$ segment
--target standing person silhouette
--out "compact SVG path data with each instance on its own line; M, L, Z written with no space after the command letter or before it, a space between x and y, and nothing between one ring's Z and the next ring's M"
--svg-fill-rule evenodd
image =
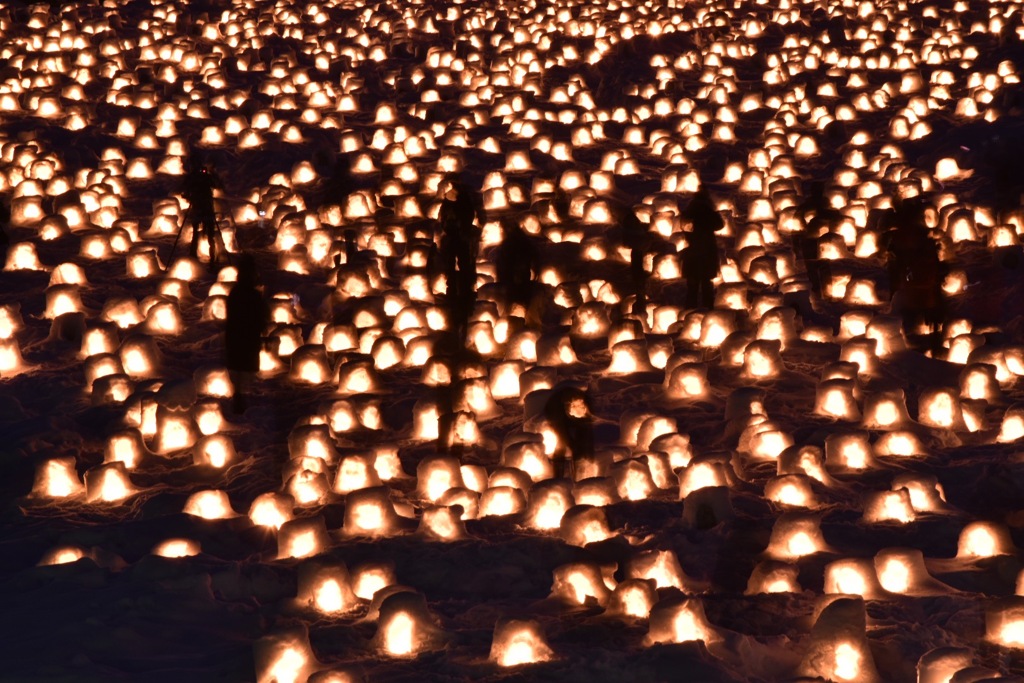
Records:
M479 193L473 191L462 181L449 177L446 181L448 186L440 207L439 218L441 237L439 256L445 273L450 316L456 333L460 340L464 341L469 318L475 305L477 268L476 263L482 226L487 221ZM474 224L474 217L478 220L480 227Z
M563 386L552 391L544 407L543 413L547 425L557 436L555 449L551 456L555 478L574 478L576 461L594 459L593 413L591 407L589 393L575 386Z
M0 263L6 263L6 257L10 241L7 230L11 215L9 207L4 197L0 197Z
M699 307L709 309L714 306L714 286L712 281L719 274L719 260L718 247L715 233L724 228L724 221L718 212L708 191L702 186L693 197L680 216L691 223L691 230L687 235L688 246L683 250L683 270L687 285L685 307L691 309Z
M537 248L516 220L504 220L502 224L503 238L495 259L497 282L505 288L509 307L518 304L528 313L534 293L534 276L540 269L540 255Z
M216 213L214 199L214 190L222 187L220 180L210 168L193 157L192 166L185 177L183 194L189 205L187 218L192 230L192 237L190 247L190 254L193 259L197 259L200 240L204 235L208 246L210 263L216 263L217 259L216 242L217 230Z
M225 351L225 363L234 386L233 407L235 413L240 414L246 410L248 395L258 371L263 332L269 319L269 309L259 289L259 276L253 256L246 254L237 259L237 278L226 300Z

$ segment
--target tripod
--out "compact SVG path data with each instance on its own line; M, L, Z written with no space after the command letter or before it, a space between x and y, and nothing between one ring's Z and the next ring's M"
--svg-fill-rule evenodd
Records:
M210 265L218 266L218 253L223 254L227 265L231 264L231 253L228 249L220 227L220 223L227 220L223 214L214 214L209 226L202 231L206 233L210 251ZM169 269L186 224L190 224L192 229L192 242L196 247L195 252L198 257L198 244L196 240L200 238L198 228L202 228L204 221L198 218L190 211L188 219L184 221L178 231L167 261Z

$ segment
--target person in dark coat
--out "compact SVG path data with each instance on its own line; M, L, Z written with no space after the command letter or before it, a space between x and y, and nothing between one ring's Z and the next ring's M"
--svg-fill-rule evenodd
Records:
M574 386L565 386L553 390L545 404L543 413L547 424L557 436L557 446L551 457L556 478L574 477L574 461L594 459L593 415L589 395L583 390Z
M922 323L928 330L920 346L922 350L930 349L935 353L941 344L941 330L945 315L945 301L942 285L945 273L936 241L932 238L924 221L923 206L919 200L913 199L900 202L893 215L893 228L883 236L883 245L886 250L891 292L902 311L904 331L912 343L915 339L914 332Z
M9 206L4 198L0 197L0 264L5 263L10 240L8 235L7 230L11 215Z
M263 333L269 319L269 309L259 288L259 278L255 262L251 256L243 255L237 262L237 278L226 300L225 351L225 364L230 374L234 389L233 407L236 413L243 413L247 406L247 394L259 369Z
M719 260L718 247L715 233L724 228L724 222L706 188L701 187L681 214L683 218L691 223L691 230L687 235L688 246L683 250L683 269L687 287L685 307L690 309L699 307L711 309L714 305L714 286L712 281L719 274Z
M540 269L540 254L530 237L522 228L517 221L507 220L502 223L503 238L495 260L497 282L505 288L509 305L519 304L525 309L529 308L534 292L534 278Z
M214 199L214 190L222 187L220 180L208 166L193 158L191 167L185 177L183 194L189 205L187 219L192 229L192 237L190 247L190 254L193 259L198 258L199 239L206 237L211 263L216 263L217 257L216 245L217 229L216 213Z
M806 273L813 292L817 295L821 296L823 280L827 277L827 264L818 257L818 239L824 231L836 228L843 218L842 213L833 208L825 193L826 187L822 181L815 181L810 184L805 200L796 208L805 228L793 236L794 247L798 257L803 260Z
M647 299L646 292L649 275L644 266L645 255L652 250L652 240L647 226L640 221L631 207L627 206L620 206L615 211L615 217L621 228L622 245L630 249L630 282L631 290L635 297L632 312L637 315L645 316Z
M477 268L476 263L479 247L481 228L474 224L474 219L478 219L480 227L485 223L486 219L479 193L473 191L464 183L455 179L448 179L448 189L441 204L439 215L441 234L439 256L446 278L450 319L459 338L464 340L469 318L475 305Z

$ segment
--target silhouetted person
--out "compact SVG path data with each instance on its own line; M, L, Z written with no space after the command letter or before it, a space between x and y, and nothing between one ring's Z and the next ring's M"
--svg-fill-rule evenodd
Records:
M945 303L942 287L944 272L937 243L932 238L924 221L923 208L919 200L913 199L902 202L893 214L894 227L884 236L884 245L887 251L890 285L894 300L902 311L904 330L910 340L914 340L913 331L922 323L929 329L925 337L926 347L937 352L941 339L941 329L945 315Z
M632 312L637 315L645 315L647 299L646 290L649 274L646 270L644 264L645 257L652 247L652 240L647 226L640 221L630 206L622 206L615 209L616 217L621 229L622 244L630 249L630 288L635 297Z
M474 218L478 218L481 226L485 223L485 215L479 193L473 192L463 181L449 180L449 186L440 208L439 215L441 238L439 257L446 277L448 302L451 320L460 339L464 339L466 328L475 303L476 293L476 262L481 231L474 223Z
M258 287L259 279L255 263L251 255L243 255L237 262L237 279L226 299L225 350L225 365L229 371L234 388L233 407L236 413L243 413L247 406L247 394L259 369L259 361L263 332L269 318L269 310Z
M557 436L557 446L551 457L555 478L573 478L574 472L573 461L594 459L593 417L588 393L576 387L568 386L554 389L546 402L544 409L544 416L548 425Z
M354 189L354 185L350 169L350 161L347 155L341 154L335 161L330 175L326 179L323 185L323 203L327 205L338 205L344 209L347 203L347 199Z
M4 198L0 197L0 264L6 263L6 257L10 241L7 231L11 215L9 206Z
M683 269L687 284L685 308L712 308L714 304L714 286L712 281L719 274L719 262L718 247L715 233L724 228L724 222L706 188L701 187L681 214L683 218L692 223L691 231L687 234L688 244L683 253Z
M534 295L534 277L540 268L540 254L530 237L522 228L517 221L507 220L503 222L503 240L497 251L495 264L498 283L505 287L509 305L518 304L527 310Z
M222 187L220 180L210 168L194 159L193 164L185 177L183 194L189 205L187 218L192 230L192 238L190 246L190 254L194 259L198 257L199 240L203 237L207 240L211 264L217 261L216 238L218 232L214 199L214 190Z
M835 228L843 218L842 213L833 208L825 193L825 184L820 181L814 181L809 186L807 196L797 209L805 227L803 231L794 234L794 247L799 257L803 260L807 276L813 291L817 296L821 294L826 265L818 256L818 239L823 232Z

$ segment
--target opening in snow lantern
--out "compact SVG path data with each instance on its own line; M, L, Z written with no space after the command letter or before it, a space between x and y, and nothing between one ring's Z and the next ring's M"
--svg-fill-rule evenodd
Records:
M358 600L352 590L348 570L344 564L322 564L318 562L309 562L299 567L297 578L298 586L296 604L328 616L337 616L352 611L358 604Z
M1024 649L1024 599L1018 596L1011 596L1000 600L988 606L986 613L986 639L1002 647L1018 649Z
M307 518L295 519L282 523L278 530L277 538L278 544L278 559L311 557L320 553L331 545L324 518L321 515Z
M832 434L825 438L825 454L826 462L831 466L855 470L864 470L877 465L869 438L869 434L865 432L853 432L842 434Z
M960 376L960 397L967 399L983 400L991 402L997 401L1001 395L1000 387L996 375L996 367L986 363L971 363L966 365Z
M32 490L32 496L51 498L65 498L79 495L85 491L85 487L80 480L76 470L76 458L71 456L48 459L42 462L36 467L35 480Z
M522 490L511 486L493 486L482 492L479 503L479 513L480 517L491 516L501 516L517 514L523 511L526 507L526 499Z
M903 488L893 490L869 493L865 498L863 520L867 523L893 522L903 524L914 521L916 517L909 491Z
M248 516L254 525L280 529L284 523L293 519L294 505L294 500L290 495L273 492L266 492L256 497L251 504Z
M745 595L755 595L765 593L793 593L800 592L800 586L798 581L799 569L796 565L770 560L763 560L756 565L750 576Z
M362 600L372 600L378 592L397 583L394 566L389 563L368 563L354 568L352 572L352 585L354 594Z
M919 398L918 421L927 426L958 431L966 431L964 420L957 391L951 388L935 387L930 387L923 390Z
M508 619L498 621L495 627L489 659L502 667L510 667L549 661L553 658L554 654L546 642L540 627L535 621Z
M812 509L818 507L819 503L816 497L811 484L812 478L804 474L788 474L775 477L766 482L764 493L765 498L783 506L798 508L805 508Z
M880 456L892 456L903 457L927 454L919 437L914 433L908 430L898 430L885 433L878 437L874 445L874 452Z
M322 460L314 458L304 458L290 461L285 470L286 477L285 489L293 498L298 506L310 506L322 503L328 496L330 489L325 466Z
M775 377L779 372L782 366L781 355L781 342L777 340L754 340L747 345L743 353L743 374L752 379L764 379Z
M254 656L257 675L257 683L304 683L321 667L316 659L309 641L309 636L305 626L301 626L263 637L254 643Z
M459 460L450 456L439 455L425 458L417 465L417 492L420 497L432 502L436 503L449 488L463 487L463 483Z
M563 517L566 511L573 506L574 500L569 486L564 481L545 481L531 488L529 492L529 498L526 516L526 523L529 527L539 530L551 530L559 528Z
M380 486L351 492L346 497L344 528L345 534L352 536L385 536L395 531L398 523L398 517L390 498L390 487Z
M501 466L515 468L527 473L532 481L537 482L549 479L553 476L553 468L549 459L545 454L543 443L539 440L534 440L532 435L523 435L523 439L505 445L502 452Z
M606 584L600 567L596 564L580 562L559 566L553 572L552 596L565 601L573 605L583 605L590 601L605 606L611 591L610 587Z
M683 468L678 472L679 482L679 499L683 500L693 492L706 487L728 486L728 476L726 467L723 463L709 460L702 460L696 462L692 461L689 465Z
M835 378L822 381L818 384L815 405L815 413L847 421L858 421L862 418L855 396L856 382L848 379Z
M37 566L49 566L65 564L70 564L88 556L84 550L80 548L72 546L66 546L53 549L41 558Z
M422 652L436 649L443 645L443 634L434 622L433 618L428 610L425 598L421 594L407 591L393 593L382 601L379 608L378 629L374 640L378 651L385 655L393 657L414 657Z
M374 466L375 456L371 454L350 455L342 459L338 467L334 485L334 492L341 494L347 494L356 490L381 486L381 481Z
M646 644L677 643L699 641L709 645L719 642L721 637L707 619L702 602L694 597L681 600L665 601L657 603L650 612L650 628L645 640Z
M192 539L182 538L172 538L163 541L153 548L152 553L158 556L171 559L197 556L201 551L200 543Z
M910 595L931 595L948 592L949 589L930 576L921 550L909 548L887 548L879 551L874 558L875 570L880 586L890 593Z

